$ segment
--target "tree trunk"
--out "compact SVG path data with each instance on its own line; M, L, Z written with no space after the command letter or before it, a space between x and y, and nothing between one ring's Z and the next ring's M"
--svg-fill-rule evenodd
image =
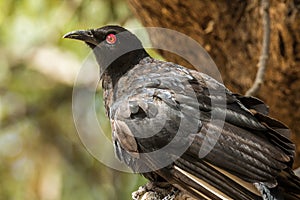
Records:
M199 1L187 0L183 1L177 0L161 0L163 1L151 0L144 1L136 0L128 0L133 11L140 20L144 26L162 27L172 29L183 33L191 37L200 43L209 53L217 65L222 75L223 80L226 86L234 92L243 94L252 86L257 70L257 64L261 52L263 31L261 14L260 9L260 1L255 0L251 1L242 1L238 0L226 1L213 1L207 0ZM265 80L259 92L258 97L265 101L270 107L270 115L284 122L292 129L293 133L292 139L298 145L297 149L296 166L300 164L300 67L300 0L287 0L285 1L271 1L270 6L271 31L270 46L270 53L265 76ZM177 56L164 51L159 51L166 60L178 63L187 66L188 64L184 60ZM150 39L154 42L165 42L158 34ZM176 46L184 51L191 51L185 48L184 44L179 44L173 41Z

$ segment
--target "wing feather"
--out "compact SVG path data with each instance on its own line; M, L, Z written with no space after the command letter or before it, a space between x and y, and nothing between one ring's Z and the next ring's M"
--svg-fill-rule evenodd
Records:
M135 79L127 90L127 96L123 96L122 92L116 94L116 101L112 107L110 115L115 131L113 138L118 147L117 149L119 157L132 155L132 159L126 161L137 173L140 168L152 169L158 175L200 198L207 199L207 198L220 199L220 197L202 184L194 180L190 175L203 180L224 195L236 199L260 199L256 192L237 182L220 171L225 170L242 181L252 183L263 182L274 188L277 184L276 179L282 171L292 165L295 147L290 140L288 128L279 122L267 116L268 107L259 100L251 97L243 97L230 92L224 86L208 76L198 72L185 70L177 66L169 70L169 65L162 68L156 67L156 71L139 74L135 74ZM161 153L161 157L175 161L166 167L161 169L155 167L160 164L155 157L138 157L135 153L146 153L159 150L173 142L172 149ZM213 112L225 116L224 126L220 127L210 122ZM201 148L211 149L210 145L216 141L211 151L203 159L198 157ZM186 144L190 145L180 156L176 151ZM221 134L217 139L208 134L208 130ZM208 143L204 142L206 137ZM147 73L147 77L142 76ZM224 95L220 95L223 91Z

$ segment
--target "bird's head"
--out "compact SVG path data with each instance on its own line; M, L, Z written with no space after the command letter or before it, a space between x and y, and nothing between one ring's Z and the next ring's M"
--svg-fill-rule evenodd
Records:
M100 66L100 72L101 76L104 72L108 72L114 74L123 74L130 68L136 64L142 59L148 55L144 49L140 40L133 34L126 29L122 27L118 26L105 26L97 29L81 30L73 31L68 33L63 36L65 38L80 40L85 42L93 51L98 62Z

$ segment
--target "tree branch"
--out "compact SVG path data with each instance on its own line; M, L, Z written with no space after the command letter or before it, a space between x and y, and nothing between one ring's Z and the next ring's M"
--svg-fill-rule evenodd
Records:
M245 95L248 96L255 96L258 92L264 80L265 70L266 72L266 66L268 59L269 55L270 37L270 26L269 7L270 5L269 0L262 0L261 3L262 12L263 18L262 16L263 22L263 28L264 34L263 32L262 50L261 55L259 59L258 65L258 69L255 80L251 88L247 91Z

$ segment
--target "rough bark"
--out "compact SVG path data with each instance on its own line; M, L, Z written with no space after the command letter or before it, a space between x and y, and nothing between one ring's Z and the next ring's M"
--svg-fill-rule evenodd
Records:
M199 1L187 0L183 1L177 0L164 0L160 1L152 0L143 1L137 0L128 0L133 11L143 24L145 26L163 27L179 31L191 37L199 42L209 53L217 65L222 75L223 80L226 86L233 91L244 94L250 88L254 81L257 69L257 65L261 50L262 42L262 22L260 10L260 2L256 0L250 1L242 1L238 0L226 1L211 1L207 0ZM271 35L270 52L267 70L265 76L265 80L259 92L258 97L265 101L270 107L270 115L284 122L292 129L293 133L292 140L298 144L296 162L297 167L300 163L300 66L300 0L274 1L270 2ZM186 66L189 65L186 61L175 55L164 51L159 51L166 59ZM154 42L166 42L163 38L157 35L150 39ZM190 49L184 49L184 44L177 43L172 39L173 43L184 51L190 51Z

